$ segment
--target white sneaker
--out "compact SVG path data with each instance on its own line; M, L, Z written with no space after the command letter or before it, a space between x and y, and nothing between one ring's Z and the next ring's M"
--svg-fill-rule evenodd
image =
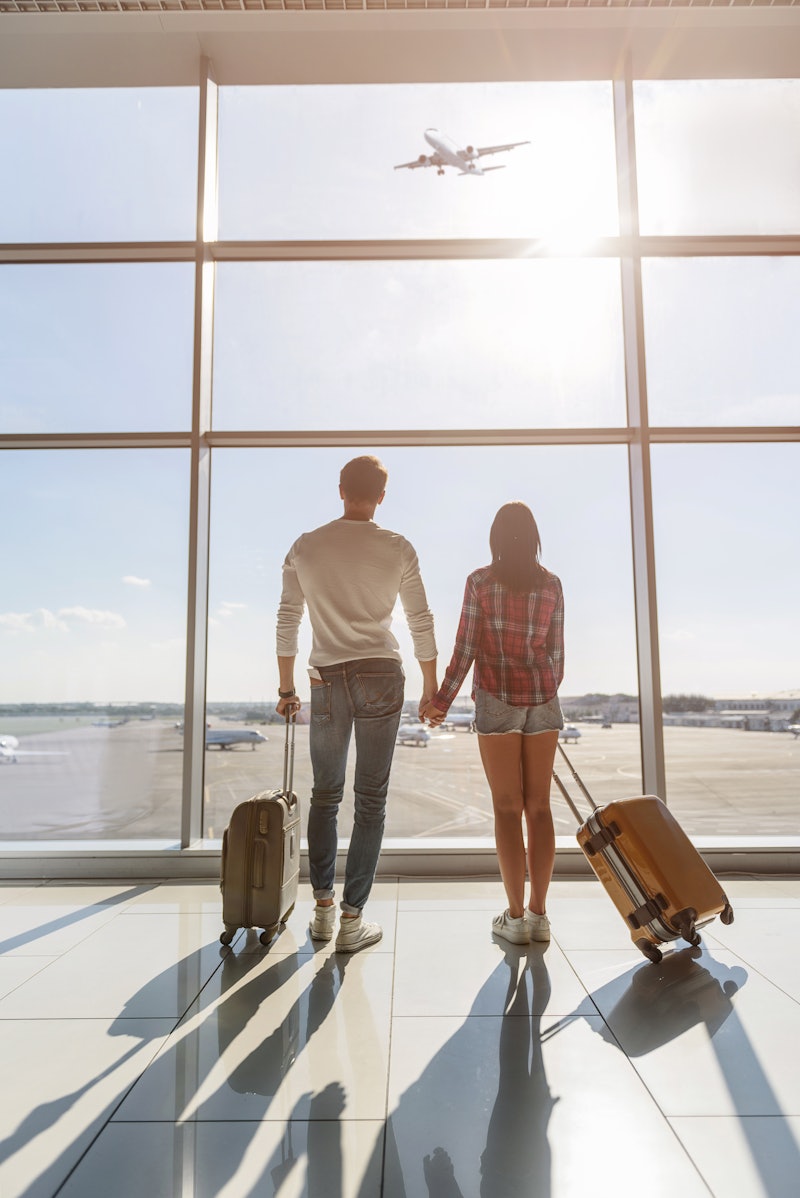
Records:
M512 918L507 909L503 913L495 917L492 922L493 932L511 942L517 944L527 944L530 939L525 917Z
M547 914L536 914L526 907L524 915L524 918L528 931L530 941L546 942L550 940L550 924Z
M336 951L350 953L358 951L380 941L382 937L382 928L376 923L369 923L364 921L361 914L356 917L345 917L341 919L335 945Z
M326 906L315 904L313 916L309 924L309 931L313 940L328 941L332 939L336 916L336 908L333 904Z

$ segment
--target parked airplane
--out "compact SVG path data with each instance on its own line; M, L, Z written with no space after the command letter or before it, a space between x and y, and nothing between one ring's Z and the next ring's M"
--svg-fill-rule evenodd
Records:
M401 725L398 730L397 739L397 744L407 744L414 745L418 747L427 747L430 739L430 734L426 727L420 723Z
M254 729L213 729L207 728L205 742L207 749L215 745L219 746L220 750L225 750L239 743L249 743L254 751L257 743L267 741L266 737Z
M17 762L17 756L16 752L19 742L16 737L9 735L2 735L0 738L0 760L13 763Z
M559 731L559 740L568 743L572 740L575 744L581 736L581 731L573 725L565 725L565 727Z
M461 711L454 712L451 710L444 720L443 727L464 728L471 732L475 732L475 712Z
M396 165L393 169L417 169L425 167L435 166L439 175L444 175L446 166L451 166L457 169L461 175L482 175L492 170L504 169L505 164L482 167L477 160L483 156L511 150L516 147L531 143L527 141L476 148L469 144L465 149L460 148L452 139L433 127L424 131L424 137L433 150L433 154L420 154L418 158L409 162Z
M0 762L11 764L17 764L20 757L45 756L63 756L64 752L53 750L30 750L20 749L18 738L3 733L0 737Z

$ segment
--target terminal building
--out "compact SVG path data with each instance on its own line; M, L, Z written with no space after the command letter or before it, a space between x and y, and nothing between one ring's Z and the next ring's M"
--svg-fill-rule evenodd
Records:
M800 1032L800 876L796 522L800 447L800 4L521 0L0 0L0 497L4 544L0 607L0 1188L3 1198L287 1198L582 1198L599 1190L623 1198L789 1198L800 1175L800 1075L790 1049ZM659 964L645 960L576 843L574 817L553 788L557 862L547 901L552 940L513 946L491 932L505 899L468 683L449 727L397 744L379 872L367 908L384 938L349 958L314 940L304 844L297 905L268 947L251 930L221 944L220 861L223 832L238 801L281 782L283 740L267 719L277 700L274 629L284 557L298 534L339 516L338 470L360 453L377 453L390 470L380 521L414 543L436 625L440 675L449 661L467 574L487 561L489 525L503 502L523 499L540 523L543 563L563 581L566 609L565 719L581 732L563 748L596 801L650 794L666 802L722 885L736 917L707 923L698 946L676 939ZM298 662L297 789L305 822L309 787L305 625ZM407 626L395 615L410 727L421 683ZM341 811L339 861L344 865L353 812Z

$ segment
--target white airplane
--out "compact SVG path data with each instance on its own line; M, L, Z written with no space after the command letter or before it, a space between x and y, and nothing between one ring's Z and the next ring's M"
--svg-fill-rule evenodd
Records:
M398 730L397 739L397 744L405 744L414 745L418 747L427 747L430 739L430 734L423 724L419 723L401 725Z
M20 757L45 756L61 756L65 755L62 751L48 750L30 750L20 749L18 738L4 733L0 738L0 761L9 764L17 764Z
M475 731L475 712L461 711L450 711L444 720L443 727L464 728L471 732Z
M430 128L424 131L424 137L433 150L433 154L420 154L418 158L409 162L396 165L394 169L416 169L433 166L437 168L437 175L444 175L446 166L453 166L462 175L482 175L492 170L504 169L505 164L482 167L478 161L481 157L511 150L516 147L531 143L527 141L476 148L469 144L465 149L460 148L453 140L435 128Z
M572 741L576 744L581 735L581 731L573 725L565 725L565 727L559 731L559 739L565 743Z
M268 739L254 729L213 729L207 728L205 742L207 749L214 745L219 746L220 750L225 750L238 743L249 743L254 751L257 743L264 742Z
M19 742L16 737L9 735L2 735L0 738L0 759L4 762L16 763L17 759L16 751L18 747Z

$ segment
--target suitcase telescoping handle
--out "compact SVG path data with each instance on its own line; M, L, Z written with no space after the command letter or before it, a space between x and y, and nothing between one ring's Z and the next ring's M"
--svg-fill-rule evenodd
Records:
M296 715L287 713L285 718L286 724L284 759L283 794L289 801L292 792L295 748L295 737ZM291 740L290 737L290 726L291 728Z
M557 747L582 793L591 805L593 812L598 806L572 764L562 745L558 743ZM585 821L554 768L553 777L561 793L579 824Z

